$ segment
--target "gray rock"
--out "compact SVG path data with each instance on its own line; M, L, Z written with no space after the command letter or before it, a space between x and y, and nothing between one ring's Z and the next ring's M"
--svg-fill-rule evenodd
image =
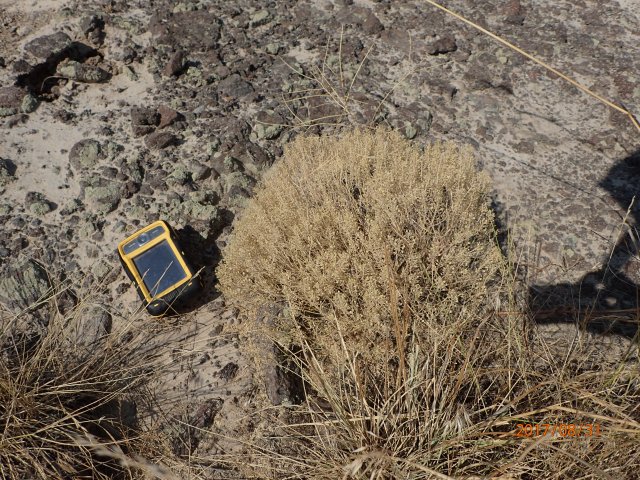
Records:
M58 75L84 83L98 83L107 81L111 76L110 74L101 68L96 66L84 64L74 61L69 61L65 63L57 66L56 73Z
M99 345L111 331L112 327L112 315L103 308L97 305L88 305L85 307L74 311L69 321L65 327L65 338L71 354L76 354L80 356L93 353Z
M63 32L56 32L56 33L39 37L27 43L23 49L38 60L49 61L61 56L71 47L72 41L70 37Z
M120 188L118 184L114 182L104 180L96 186L87 186L85 189L85 202L90 209L95 212L101 214L106 214L116 209L119 203L121 195Z
M257 119L258 122L254 128L258 139L264 139L271 140L277 138L284 128L284 119L279 115L271 111L263 111L258 114Z
M69 153L69 159L72 166L77 170L87 170L93 168L103 157L103 155L100 143L96 140L92 139L86 139L78 142L74 145Z
M370 12L365 19L363 23L363 29L365 33L370 34L375 34L379 33L384 30L384 26L376 16L373 12Z
M40 192L27 192L25 199L25 204L26 206L32 214L39 216L45 215L54 209L54 205Z
M0 107L0 117L7 117L15 115L18 113L18 109L14 108Z
M418 131L414 125L410 122L405 122L404 129L404 134L407 139L411 139L415 138L418 132Z
M16 314L22 311L36 307L50 296L51 292L51 285L48 274L42 266L34 261L29 259L21 263L14 267L7 268L0 277L0 302L4 305L11 311Z
M23 97L20 110L24 113L30 113L34 111L37 107L39 103L37 97L30 94L28 94Z
M150 134L145 138L145 142L146 146L150 149L156 150L163 149L169 146L177 144L179 140L178 137L170 132L164 131L160 132L154 132Z
M250 83L242 79L239 74L235 73L218 82L218 89L219 93L224 96L230 98L239 98L247 95L253 93L254 89Z
M18 110L22 105L23 99L27 92L26 90L20 87L14 86L0 88L0 108L9 109L13 109Z
M250 20L250 26L254 27L263 25L267 24L270 20L271 16L268 10L264 9L258 11L251 15Z
M266 52L272 55L276 55L279 53L280 49L280 45L277 43L268 43L265 48Z

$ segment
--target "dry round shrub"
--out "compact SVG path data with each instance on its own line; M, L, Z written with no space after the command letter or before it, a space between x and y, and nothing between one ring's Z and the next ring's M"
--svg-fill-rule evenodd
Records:
M396 133L380 129L372 132L354 131L339 138L299 138L288 147L281 161L268 172L261 187L238 221L217 276L226 299L254 313L263 304L287 303L290 313L278 327L281 341L302 344L309 341L328 370L345 365L341 334L350 352L371 368L378 370L389 340L397 335L397 308L411 311L413 329L403 335L429 336L435 324L479 323L486 305L488 288L504 263L495 239L493 214L489 205L490 188L488 178L476 172L472 152L450 144L433 144L422 150Z

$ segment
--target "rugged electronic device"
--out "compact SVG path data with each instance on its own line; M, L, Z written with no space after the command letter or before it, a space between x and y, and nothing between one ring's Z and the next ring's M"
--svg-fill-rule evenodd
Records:
M135 284L137 292L151 315L161 316L195 295L201 290L201 285L196 273L185 257L178 240L177 234L166 222L159 220L139 230L118 244L118 251L121 262L130 280Z

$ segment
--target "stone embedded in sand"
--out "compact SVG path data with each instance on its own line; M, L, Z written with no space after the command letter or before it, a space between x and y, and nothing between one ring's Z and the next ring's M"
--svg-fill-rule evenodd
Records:
M21 104L20 110L24 113L30 113L34 111L37 107L39 103L38 98L31 94L26 94L23 98Z
M72 166L77 170L85 170L93 168L103 156L100 143L96 140L92 139L86 139L78 142L74 145L69 153L69 159Z
M162 74L166 76L177 76L183 71L185 62L185 58L184 54L182 50L178 50L172 55L162 71Z
M0 88L0 117L14 115L20 112L26 95L29 93L23 88L14 86Z
M143 107L132 107L130 112L131 118L132 131L134 136L137 137L143 136L153 132L160 121L160 115L156 109Z
M148 148L157 150L165 148L169 146L174 145L178 143L178 137L171 133L166 131L161 132L156 132L152 133L145 138L145 143Z
M106 214L116 209L119 203L121 196L121 190L119 185L115 182L102 179L100 183L94 186L87 186L84 191L85 201L90 210L100 214Z
M267 24L271 20L271 16L268 10L262 9L251 15L250 20L250 26L255 27Z
M63 32L56 32L56 33L39 37L31 41L24 46L24 50L39 60L50 61L63 55L72 45L72 41L70 37Z
M16 314L26 309L34 307L38 302L47 298L51 293L51 285L48 274L41 265L32 260L27 260L13 267L7 268L0 277L0 302L10 310Z
M111 332L112 324L112 315L99 305L89 305L81 310L78 314L74 314L72 320L66 325L65 334L65 338L68 342L67 346L75 353L81 356L92 353L102 340Z
M160 121L157 128L164 128L171 125L183 116L177 111L164 105L160 105L158 109L158 113L160 114Z
M252 93L254 90L251 84L241 78L239 74L235 73L218 82L218 90L221 95L231 98L239 98Z
M15 86L9 86L0 88L0 108L20 108L22 100L27 93L27 91L23 88Z
M9 183L15 180L15 173L16 167L14 163L7 159L0 158L0 187L4 187Z
M98 83L106 81L110 78L110 74L99 67L80 63L75 61L69 61L65 63L57 66L56 74L79 82L90 83Z
M427 53L431 55L436 55L449 53L457 50L457 45L455 37L451 35L445 35L431 44L427 49Z
M26 206L32 214L39 216L45 215L54 209L54 205L41 193L31 191L26 194L25 199L25 204Z

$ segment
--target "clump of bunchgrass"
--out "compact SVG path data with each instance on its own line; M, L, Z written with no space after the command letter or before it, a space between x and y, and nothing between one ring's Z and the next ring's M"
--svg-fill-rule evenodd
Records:
M0 462L3 479L101 478L141 478L144 472L163 471L152 461L161 457L165 450L160 440L140 427L135 409L145 403L148 381L152 379L157 358L154 351L145 347L150 335L143 322L120 318L112 323L110 318L118 316L86 295L75 304L66 287L59 289L37 314L46 320L46 328L29 333L20 329L32 312L28 310L18 313L2 312L0 375ZM65 296L68 304L64 307L59 300Z

